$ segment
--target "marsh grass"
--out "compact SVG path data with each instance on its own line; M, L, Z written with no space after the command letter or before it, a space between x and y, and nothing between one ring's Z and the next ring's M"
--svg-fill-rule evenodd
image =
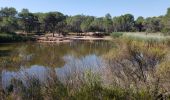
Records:
M170 40L170 36L166 36L160 33L147 33L149 34L145 33L124 33L123 36L125 38L132 39L136 41L140 41L153 42L168 42Z
M115 32L111 33L111 35L113 38L117 38L122 37L124 33L122 32Z
M167 43L162 42L144 41L140 41L132 39L126 38L121 38L118 43L118 48L114 49L109 52L104 56L108 62L111 69L111 71L114 77L113 76L113 81L116 86L124 88L126 90L130 90L134 91L135 96L131 96L134 97L136 96L139 99L143 98L148 99L153 99L164 98L165 94L161 91L166 91L168 90L164 87L161 86L169 83L160 81L164 77L160 78L157 73L156 75L156 69L161 68L160 65L163 62L168 62L167 54L169 53Z
M24 80L27 84L25 86L24 82L14 77L14 78L11 82L10 86L5 89L2 89L1 92L4 99L17 99L47 100L79 100L109 100L111 99L122 100L126 99L131 100L149 100L166 99L170 99L169 80L170 74L169 61L167 55L169 52L167 43L162 42L144 41L139 41L127 38L122 38L117 40L117 48L111 49L107 54L103 55L103 59L106 64L101 64L96 60L97 65L94 67L99 69L93 69L94 64L84 63L84 59L72 61L72 63L67 64L67 66L63 72L65 76L61 78L57 77L55 70L48 70L47 80L43 83L34 76L30 76L25 73L26 77L25 76ZM92 67L86 67L90 65Z

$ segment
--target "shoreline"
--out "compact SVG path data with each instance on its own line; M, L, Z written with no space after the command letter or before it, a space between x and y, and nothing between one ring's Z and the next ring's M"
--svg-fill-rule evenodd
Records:
M85 41L91 41L104 40L108 40L108 41L112 40L112 37L110 36L99 37L89 36L73 36L59 37L51 37L39 36L35 38L37 39L36 42L43 43L65 43L72 42L76 40Z

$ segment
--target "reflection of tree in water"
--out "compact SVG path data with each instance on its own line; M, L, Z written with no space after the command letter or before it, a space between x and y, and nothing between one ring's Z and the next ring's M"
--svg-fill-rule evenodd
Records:
M0 61L2 69L3 68L13 69L12 70L17 68L18 67L19 67L26 62L25 61L23 54L25 55L26 54L22 52L25 51L26 45L23 45L19 48L18 49L18 45L22 45L21 44L6 44L6 45L4 44L1 48L0 46L0 50L5 50L6 52L6 54L2 56L0 56Z
M11 82L14 78L18 80L23 81L21 82L25 85L27 85L28 81L31 81L28 79L33 78L38 79L41 83L45 83L43 82L47 81L48 76L49 74L49 70L51 70L43 66L32 66L29 68L20 68L19 70L14 72L15 71L8 71L4 70L1 72L2 78L1 83L2 81L2 86L4 89L8 87L9 85L10 87Z
M60 68L56 68L55 70L58 78L61 82L65 84L69 84L69 82L74 81L76 81L72 83L78 84L75 82L78 81L74 78L77 77L79 77L81 81L82 79L83 81L84 75L87 71L90 71L97 74L101 74L105 69L106 68L106 64L101 57L99 57L95 55L88 55L84 57L78 58L74 58L76 57L68 55L64 57L65 62L66 62L64 66Z
M85 57L83 56L94 54L99 56L109 51L109 48L112 48L112 46L111 42L105 41L99 41L91 42L79 41L77 42L73 42L70 47L70 54L74 55L76 57L80 57L78 58L83 57Z
M8 50L0 50L0 57L9 56L9 53L12 51Z
M3 88L5 89L6 88L12 84L11 81L14 78L21 81L24 85L28 85L26 84L29 83L27 79L31 78L32 77L39 80L41 83L45 83L48 82L48 78L50 77L53 78L50 75L54 73L60 81L60 82L65 83L69 81L70 78L71 76L73 80L74 78L74 74L79 75L83 74L88 70L90 70L96 73L101 73L106 66L102 59L99 57L95 55L88 55L84 57L78 58L73 57L75 56L68 55L63 58L65 62L65 64L60 68L55 68L57 69L49 68L44 66L40 66L34 65L36 66L32 66L29 68L21 68L17 71L11 71L3 70L1 76L2 74L2 80L1 80Z
M20 66L27 66L38 65L52 67L57 67L64 66L64 62L65 64L63 57L66 55L73 55L73 56L78 58L83 57L87 55L92 55L94 54L99 56L107 52L108 52L109 48L112 48L112 46L111 42L105 41L86 42L82 41L75 41L75 42L59 44L47 44L35 43L19 44L15 44L14 47L10 53L10 56L6 57L5 61L8 67L8 68L12 68L17 69L17 67L20 68Z

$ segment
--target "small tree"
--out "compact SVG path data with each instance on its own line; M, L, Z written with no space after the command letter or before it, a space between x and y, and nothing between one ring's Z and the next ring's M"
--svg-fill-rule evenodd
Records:
M44 20L45 24L46 31L49 31L53 33L53 37L54 37L54 33L58 30L59 31L56 27L58 26L56 25L61 26L58 24L62 24L59 22L62 22L65 18L65 17L62 13L58 12L50 12L49 14L48 12Z

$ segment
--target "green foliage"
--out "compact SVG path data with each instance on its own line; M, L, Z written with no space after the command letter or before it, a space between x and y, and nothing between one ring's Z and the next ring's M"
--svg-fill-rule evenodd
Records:
M110 14L106 14L104 18L103 19L103 26L106 33L109 33L113 31L113 28L112 30L113 26L112 24L113 24L111 15Z
M135 25L137 29L137 31L142 32L140 31L144 31L144 21L145 21L143 17L141 15L140 18L139 16L135 22Z
M14 8L10 8L4 7L6 8L1 8L0 13L0 32L14 32L17 28L18 24L17 26L17 18L16 20L15 16L17 13L16 9Z
M75 15L77 16L68 17L66 20L68 27L71 33L72 32L81 32L82 31L81 28L81 23L85 20L85 16L83 15Z
M47 12L45 19L44 18L45 26L47 29L45 30L53 32L57 29L56 28L57 24L65 19L65 17L62 13L58 12L49 12L48 14Z
M17 22L16 18L12 17L6 17L2 18L2 21L0 25L0 31L5 32L14 32L18 27L17 26Z
M3 8L1 8L0 13L0 17L14 17L17 13L16 9L12 7L9 8L7 7Z
M149 33L150 32L163 32L167 35L169 35L170 29L170 22L169 24L170 19L169 8L166 15L165 16L153 17L149 17L145 19L141 16L139 17L135 20L133 15L131 14L126 14L112 18L112 17L109 13L107 14L103 17L98 18L94 16L77 15L73 16L68 16L63 14L59 12L38 13L32 13L27 9L23 9L21 12L17 13L16 9L11 7L12 8L4 7L6 8L1 8L0 13L0 32L9 32L22 31L25 33L46 33L50 32L53 33L64 34L71 32L79 33L84 32L101 32L105 33L118 32L135 32L133 31L145 32Z
M163 21L162 21L164 26L162 30L164 30L162 31L168 35L170 34L170 8L167 9L167 14L163 17Z
M161 22L161 19L163 19L158 17L154 17L152 18L147 18L145 22L145 26L146 32L160 32L163 26Z
M121 31L127 32L132 31L132 30L134 26L134 16L130 14L126 14L118 17L114 17L113 20L114 31L116 32Z
M19 14L20 19L18 21L19 26L21 30L23 30L27 33L29 33L33 31L34 30L38 30L39 26L38 17L32 13L30 13L28 9L22 9L22 10Z
M93 22L91 23L92 31L98 31L103 32L104 31L103 22L103 18L95 18Z
M93 22L94 18L89 16L88 18L88 16L84 19L86 20L82 22L80 26L83 33L84 32L89 32L91 29L91 23Z

